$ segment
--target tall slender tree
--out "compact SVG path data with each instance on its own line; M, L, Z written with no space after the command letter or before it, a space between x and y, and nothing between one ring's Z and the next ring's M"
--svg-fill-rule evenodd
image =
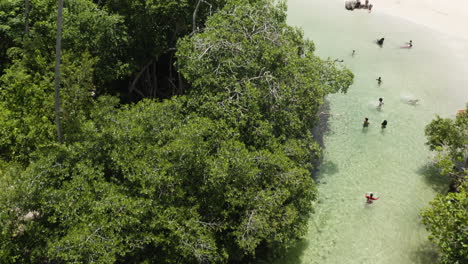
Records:
M29 0L25 0L25 34L26 36L29 35L29 18L30 4Z
M58 136L59 143L63 143L63 137L60 119L60 92L59 94L60 86L60 71L61 49L61 38L63 19L63 0L58 0L58 9L57 26L56 49L56 54L55 77L55 118Z
M193 13L192 20L192 33L195 32L196 28L196 20L197 14L200 4L202 0L198 0L197 4Z

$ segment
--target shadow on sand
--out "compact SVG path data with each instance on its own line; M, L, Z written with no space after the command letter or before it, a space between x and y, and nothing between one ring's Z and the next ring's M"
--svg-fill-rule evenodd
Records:
M317 115L317 122L315 127L311 129L311 130L313 137L318 144L323 148L324 146L324 136L328 134L330 131L328 123L331 115L330 111L330 105L329 100L325 99L324 103L320 108Z
M410 256L414 264L419 264L437 263L438 256L437 254L437 250L436 246L429 241L428 241L423 244L416 250L410 253Z
M424 176L424 179L426 183L427 184L433 188L433 190L437 191L439 193L445 193L448 191L449 183L450 183L448 178L440 174L438 170L434 165L430 164L427 164L418 169L417 173Z
M315 127L311 129L312 134L314 139L320 146L323 150L325 148L324 141L324 137L331 132L328 123L331 115L330 112L330 106L329 101L325 100L324 104L320 107L318 115L318 119ZM322 157L321 159L316 160L313 171L311 169L311 174L313 178L316 183L320 183L320 179L318 179L318 175L321 174L322 181L324 174L328 176L334 174L338 172L338 167L333 162L329 161L324 161Z
M298 241L295 245L288 249L268 257L268 258L263 259L259 259L253 264L297 264L302 262L303 253L306 248L307 248L309 243L304 239Z
M323 160L321 164L316 173L315 177L316 183L320 184L321 183L326 183L325 181L327 180L333 175L339 172L338 166L336 164L329 160ZM320 177L317 176L320 174Z

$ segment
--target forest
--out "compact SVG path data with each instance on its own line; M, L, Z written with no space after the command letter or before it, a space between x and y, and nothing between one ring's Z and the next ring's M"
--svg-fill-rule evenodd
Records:
M321 148L310 131L318 123L317 114L329 93L346 93L353 81L353 73L331 59L322 59L314 55L314 43L303 36L302 30L286 24L286 5L283 1L253 0L1 0L0 8L0 263L248 263L291 247L305 234L317 195L312 173L320 163ZM460 132L448 133L457 137L453 153L442 149L440 131L450 129L442 125L427 129L426 133L434 138L431 148L445 154L439 166L446 175L462 175L460 171L443 170L452 161L458 163L464 152L467 114L460 116ZM436 205L425 213L428 226L439 229L437 217L442 214ZM457 196L466 203L464 181L456 180ZM454 257L449 245L447 259L465 254L467 247L461 247ZM444 248L447 237L435 236ZM442 199L456 199L438 197L441 205L447 205Z
M286 3L263 0L201 0L197 1L81 0L10 0L0 2L1 63L0 92L0 184L2 191L0 198L0 263L246 263L260 253L289 247L305 233L316 192L311 174L320 156L320 148L309 131L317 121L316 114L328 93L347 92L354 74L330 60L323 60L314 55L314 44L304 38L302 30L286 25Z

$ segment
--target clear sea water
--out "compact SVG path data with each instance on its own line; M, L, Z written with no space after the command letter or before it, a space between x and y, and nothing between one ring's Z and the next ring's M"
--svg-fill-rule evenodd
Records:
M316 204L316 211L310 219L309 231L304 240L291 250L285 259L280 259L276 263L339 264L429 264L435 262L436 253L427 238L428 234L420 221L419 213L439 191L445 191L447 182L438 178L431 169L430 164L432 156L425 145L424 128L437 114L446 117L454 117L457 110L463 109L468 99L468 45L466 40L449 37L421 26L379 13L377 5L371 14L364 10L346 11L343 2L338 0L288 0L289 23L303 28L306 37L314 41L317 54L322 57L344 60L343 64L354 72L355 80L348 93L329 96L330 108L327 132L324 137L324 159L318 175L319 200ZM377 193L380 199L371 205L366 204L364 194L369 191ZM382 48L375 44L375 39L385 36L385 42ZM399 48L411 39L415 46L411 49ZM369 118L370 126L363 130L362 124L365 117ZM418 106L406 103L408 99L420 99ZM384 120L388 121L387 129L382 130L379 124ZM378 110L378 98L384 98L384 106ZM376 80L381 75L383 82L379 87ZM356 50L355 56L351 56L352 50Z

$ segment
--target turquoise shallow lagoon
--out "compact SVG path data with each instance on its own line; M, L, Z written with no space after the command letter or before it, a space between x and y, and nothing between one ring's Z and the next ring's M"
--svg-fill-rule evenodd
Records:
M351 12L345 10L342 1L288 0L288 24L302 27L306 37L314 41L317 54L322 57L344 60L343 64L355 73L354 83L347 93L328 96L330 104L328 130L324 136L325 152L318 176L319 199L316 205L316 213L310 218L309 232L302 243L292 250L286 259L280 259L277 263L364 264L387 264L434 263L436 254L427 238L428 234L420 222L419 213L438 192L445 190L447 183L434 176L429 166L432 157L425 144L424 127L438 114L445 117L451 117L468 102L468 45L466 40L456 39L415 24L375 12L371 14L361 10ZM366 204L364 196L367 191L377 192L381 198L372 205ZM368 117L371 123L368 129L362 130L363 117ZM382 49L373 42L379 37L386 37ZM411 49L399 48L411 39L415 46ZM407 99L420 99L420 105L407 104ZM384 119L388 121L387 129L382 130L379 125ZM380 96L384 99L384 105L379 111L377 107ZM383 84L378 86L375 79L381 75ZM352 50L356 50L355 56L351 56Z

